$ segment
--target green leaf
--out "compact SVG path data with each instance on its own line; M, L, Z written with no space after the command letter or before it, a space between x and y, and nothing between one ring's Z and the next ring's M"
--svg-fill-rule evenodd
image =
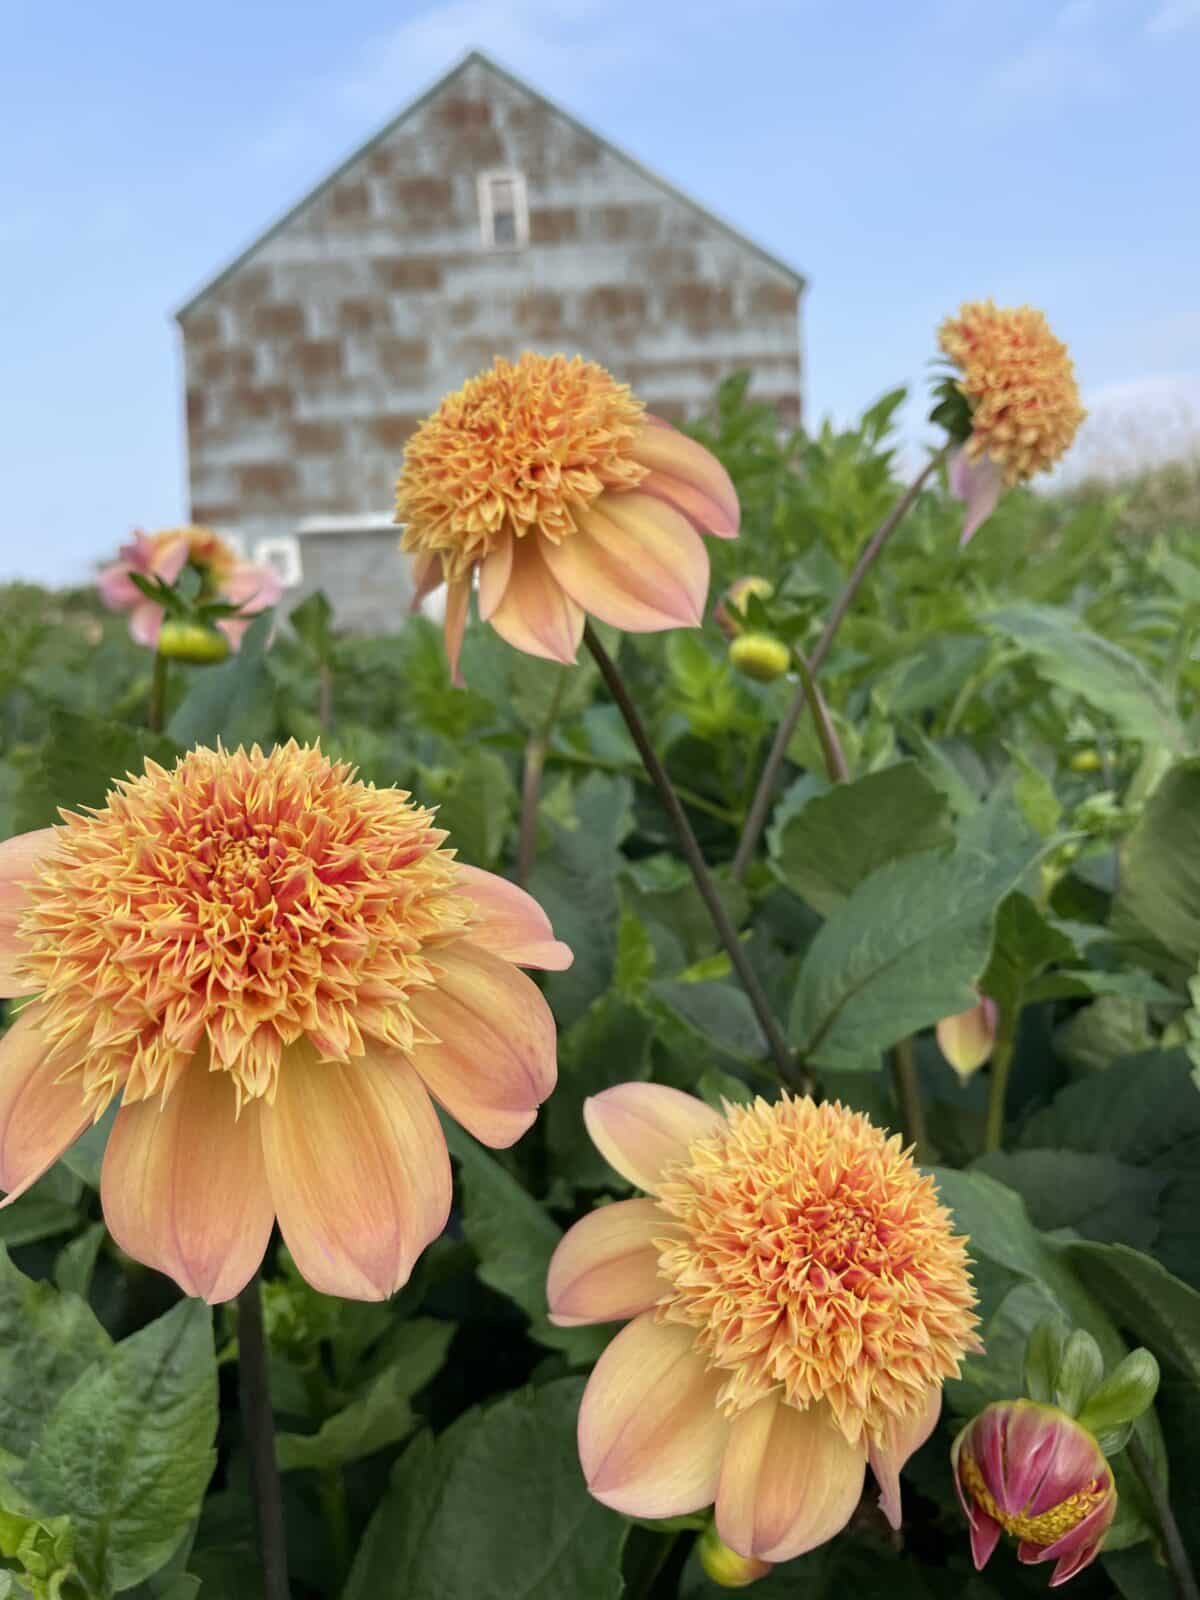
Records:
M448 1117L441 1118L449 1149L459 1164L463 1199L463 1231L479 1261L478 1276L485 1284L512 1300L530 1319L530 1335L540 1343L563 1352L580 1363L594 1358L606 1342L611 1330L557 1328L548 1321L545 1288L549 1259L563 1234L541 1206L484 1149Z
M85 1302L72 1294L61 1294L48 1283L32 1281L17 1269L0 1246L0 1448L21 1457L27 1456L40 1434L53 1405L90 1366L106 1357L112 1347L110 1338Z
M575 1434L583 1381L568 1379L506 1396L485 1411L470 1410L436 1441L424 1434L405 1452L361 1546L342 1600L598 1600L619 1600L624 1591L620 1557L628 1532L628 1523L589 1495L579 1466Z
M588 1097L617 1084L647 1077L653 1024L644 1012L610 992L597 999L583 1016L559 1037L560 1076L557 1088L544 1108L548 1146L558 1174L575 1188L604 1189L614 1182L613 1172L588 1137L583 1118L583 1102Z
M1014 892L1003 900L997 913L991 957L980 984L981 991L992 998L1003 1011L1014 1013L1025 1000L1031 980L1048 964L1074 959L1076 947L1067 936L1052 925L1029 897L1021 892Z
M1084 1426L1096 1433L1131 1423L1155 1400L1160 1378L1158 1363L1148 1350L1139 1348L1130 1352L1088 1397L1079 1419Z
M59 822L59 808L72 810L103 805L116 780L143 774L146 758L171 768L179 753L178 744L144 729L82 715L54 706L46 714L35 755L23 764L14 809L13 832L24 832Z
M1034 1225L1045 1232L1069 1227L1091 1239L1107 1242L1118 1241L1144 1248L1152 1244L1158 1232L1157 1205L1168 1181L1167 1174L1129 1164L1110 1154L1054 1149L997 1151L975 1161L970 1170L985 1172L1022 1196Z
M681 980L656 980L649 985L648 1000L651 1015L663 1023L662 1042L671 1046L673 1033L676 1051L694 1062L716 1053L746 1061L762 1060L766 1053L766 1043L752 1007L744 991L731 982L720 981L696 982Z
M1181 983L1200 967L1200 762L1200 758L1179 763L1165 775L1147 801L1137 825L1125 839L1120 850L1120 886L1112 916L1113 932L1139 948L1152 965Z
M113 1348L88 1368L52 1407L19 1480L38 1506L71 1514L76 1536L75 1558L86 1583L103 1596L128 1588L152 1574L170 1558L197 1514L216 1459L217 1389L210 1309L189 1299Z
M0 1212L0 1240L10 1248L73 1230L79 1221L79 1203L83 1186L73 1174L61 1166L54 1166L27 1191Z
M774 871L786 884L825 917L833 913L864 880L880 868L899 859L953 844L947 800L915 762L905 761L814 797L773 836L775 843Z
M1025 1352L1024 1375L1026 1394L1043 1405L1053 1402L1057 1376L1062 1360L1067 1338L1067 1330L1061 1322L1048 1319L1037 1324L1030 1333Z
M323 591L318 590L308 596L288 613L288 620L293 630L322 665L332 665L334 649L332 625L333 613L330 603Z
M92 1189L99 1190L102 1160L112 1126L120 1106L114 1101L95 1124L90 1126L63 1155L61 1163Z
M1072 1416L1077 1416L1084 1402L1100 1384L1104 1370L1104 1359L1095 1340L1085 1329L1074 1329L1065 1343L1055 1383L1055 1402L1059 1408Z
M350 1404L326 1420L315 1434L305 1435L283 1432L276 1436L276 1455L281 1472L302 1468L327 1469L364 1457L407 1436L418 1423L410 1401L441 1368L455 1330L453 1324L420 1317L401 1326L390 1348L391 1362Z
M984 620L1028 651L1042 676L1105 714L1123 736L1141 743L1157 743L1178 750L1182 744L1182 731L1169 697L1141 662L1110 640L1082 628L1073 612L1051 606L1024 602L986 615Z
M455 774L453 786L440 805L437 820L438 826L449 830L448 845L456 849L462 860L491 870L498 865L516 807L516 790L506 762L494 751L477 747L463 756Z
M1200 1293L1167 1272L1158 1261L1124 1245L1077 1242L1063 1246L1064 1256L1092 1294L1107 1307L1112 1317L1163 1360L1171 1364L1196 1384L1200 1385Z
M903 1037L976 1004L976 987L990 959L996 908L1037 859L1044 846L1001 796L963 822L959 846L950 854L929 851L885 865L860 884L817 934L804 959L791 1010L790 1038L812 1063L835 1071L862 1067L866 1060Z
M200 668L191 676L188 691L170 719L167 730L173 740L183 748L215 744L219 738L228 749L270 742L274 726L275 691L266 660L266 648L274 624L271 610L257 617L243 636L239 651L218 665Z

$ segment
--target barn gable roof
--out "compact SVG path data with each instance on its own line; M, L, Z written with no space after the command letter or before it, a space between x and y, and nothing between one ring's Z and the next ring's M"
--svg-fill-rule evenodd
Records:
M804 290L806 278L789 264L761 246L666 179L593 130L479 50L473 50L357 149L283 214L177 310L174 317L182 322L261 248L380 143L436 97L472 65L480 65L543 106L588 138L597 142L643 178L686 206Z

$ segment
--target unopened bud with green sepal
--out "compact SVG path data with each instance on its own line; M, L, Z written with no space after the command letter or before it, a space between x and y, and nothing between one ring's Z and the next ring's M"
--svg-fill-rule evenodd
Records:
M771 682L784 675L791 665L791 650L782 640L763 633L744 633L729 645L729 660L736 670L760 682Z
M753 1557L742 1556L725 1544L717 1532L715 1525L710 1523L699 1541L699 1554L702 1567L712 1582L723 1588L744 1588L764 1577L772 1570L772 1564Z

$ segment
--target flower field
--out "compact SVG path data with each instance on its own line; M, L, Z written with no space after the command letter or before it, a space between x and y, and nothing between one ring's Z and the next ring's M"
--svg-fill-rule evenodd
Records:
M911 484L899 472L893 391L850 428L787 437L734 379L696 427L671 429L601 368L562 358L496 362L424 423L398 467L398 517L419 598L447 585L443 622L415 615L381 638L343 634L320 594L299 605L205 530L169 530L96 550L97 588L0 590L0 1600L706 1600L743 1585L767 1600L1006 1598L1069 1582L1077 1600L1197 1600L1200 1540L1200 527L1129 492L1044 489L1082 418L1070 360L1039 314L985 303L946 321L931 406L940 435Z

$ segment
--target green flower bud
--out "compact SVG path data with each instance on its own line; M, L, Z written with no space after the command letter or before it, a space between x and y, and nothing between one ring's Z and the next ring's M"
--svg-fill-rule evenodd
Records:
M733 640L729 648L729 660L736 670L760 682L772 682L787 672L791 663L791 652L784 642L770 635L761 633L746 633Z
M230 643L221 631L202 623L168 618L162 624L158 640L158 652L166 658L197 663L213 663L223 661L230 653Z
M722 1541L714 1524L710 1524L702 1535L699 1545L700 1561L707 1576L718 1586L726 1588L745 1588L772 1571L771 1564L754 1558L741 1556Z

